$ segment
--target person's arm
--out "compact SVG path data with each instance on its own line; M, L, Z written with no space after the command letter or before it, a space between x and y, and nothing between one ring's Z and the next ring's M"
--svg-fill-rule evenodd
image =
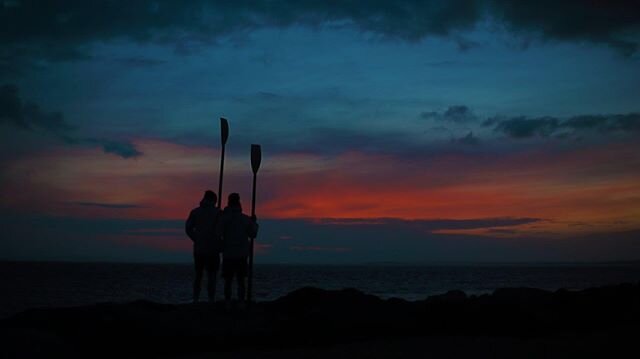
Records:
M258 226L257 222L257 218L254 216L250 218L248 216L247 221L247 228L248 236L251 238L256 238L257 236L259 226Z
M195 240L195 234L194 217L194 213L195 212L191 211L189 216L185 223L185 231L188 237L193 241Z

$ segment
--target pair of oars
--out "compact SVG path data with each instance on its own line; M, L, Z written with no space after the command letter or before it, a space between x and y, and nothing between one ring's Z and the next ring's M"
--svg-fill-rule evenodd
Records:
M252 202L251 203L251 215L253 219L255 215L256 197L256 187L257 175L261 162L261 146L257 144L251 144L251 164L253 175ZM222 200L223 174L224 169L225 149L229 134L229 127L227 119L223 118L220 118L221 130L221 139L222 147L220 165L218 200L218 208L221 208ZM247 298L248 303L252 301L253 266L254 248L254 242L255 238L250 238L250 250L248 267Z

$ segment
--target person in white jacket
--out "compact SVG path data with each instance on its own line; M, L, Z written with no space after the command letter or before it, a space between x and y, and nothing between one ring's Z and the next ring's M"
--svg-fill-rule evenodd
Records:
M185 225L185 229L186 233L193 242L193 252L196 276L193 285L193 303L198 302L201 288L201 284L205 268L207 272L208 290L208 296L209 302L215 302L216 282L216 278L220 263L220 253L222 244L220 239L218 225L220 218L220 210L216 207L217 197L213 191L207 190L199 206L191 211Z
M238 193L231 193L228 198L228 205L224 210L221 219L219 228L221 233L223 249L222 252L223 261L222 266L222 275L225 281L224 289L226 305L230 307L232 294L232 285L234 278L236 278L238 287L237 293L239 302L244 302L245 298L245 279L247 275L247 260L250 253L250 238L255 238L257 235L258 227L255 216L252 218L242 213L242 207L240 201L240 197Z

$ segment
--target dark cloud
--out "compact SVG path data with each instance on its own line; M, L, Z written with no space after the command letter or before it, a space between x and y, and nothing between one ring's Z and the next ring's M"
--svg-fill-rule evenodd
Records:
M111 139L78 136L74 132L75 128L64 120L64 115L60 112L45 112L40 109L38 105L30 102L24 102L20 97L18 86L12 85L4 85L0 87L0 124L6 124L27 131L36 131L51 135L69 145L97 146L101 147L105 153L109 153L117 155L123 158L134 158L143 154L131 142Z
M136 148L132 143L123 141L119 141L99 139L89 139L95 141L101 145L105 153L110 153L115 154L123 158L134 158L142 155L143 153Z
M314 246L290 246L289 249L293 251L300 252L308 251L317 252L335 252L339 253L344 252L348 252L352 250L351 248L345 247L334 247Z
M621 134L637 131L640 122L637 114L590 115L576 116L566 119L555 117L497 116L489 117L482 116L469 106L461 104L447 107L438 112L425 112L409 120L412 127L392 126L367 126L365 121L376 114L360 111L360 107L368 107L371 103L338 96L321 98L320 103L330 102L336 112L322 117L304 110L318 105L310 99L269 92L260 92L251 97L239 97L235 100L254 111L242 116L246 118L259 117L273 134L265 137L261 132L265 127L251 125L235 130L235 140L229 144L233 151L244 151L246 145L257 139L273 154L296 152L329 156L356 151L362 153L388 155L403 161L424 161L444 155L463 155L469 157L492 155L503 156L514 151L527 150L532 143L505 141L504 134L509 138L563 138L571 141L570 147L593 144L595 140L602 142L619 140ZM207 146L214 141L213 133L199 132L167 138L170 141L189 146ZM288 121L294 117L296 124L304 127L305 131L292 131ZM405 113L394 113L388 118L403 118ZM283 121L284 126L271 126L277 121ZM581 135L585 141L576 141ZM324 122L325 126L319 127Z
M399 225L427 231L473 229L482 229L500 227L508 227L534 223L544 221L543 219L535 218L521 218L503 217L501 218L459 219L427 219L409 220L394 218L332 218L310 219L309 222L320 225L345 226L357 226L362 227Z
M460 36L460 32L474 28L478 23L490 20L525 38L539 35L542 39L603 43L630 54L636 50L638 42L631 32L640 24L640 2L629 0L603 2L571 0L566 1L538 0L519 1L497 0L456 0L452 1L422 0L332 2L313 0L270 1L266 0L222 1L204 1L153 0L124 2L68 0L52 1L16 1L14 6L0 6L0 23L4 24L0 36L0 68L15 69L17 62L25 65L34 64L37 59L62 60L88 57L86 47L94 42L118 39L171 44L179 51L190 53L201 44L215 43L222 37L262 28L282 28L301 25L316 28L326 25L350 26L364 32L387 38L415 41L431 36L449 37L463 50L476 45Z
M472 134L474 133L470 131L468 134L460 138L453 139L452 142L461 144L466 145L476 145L480 144L480 140Z
M446 120L457 122L464 122L474 120L475 116L467 106L457 105L459 106L452 106L448 108L445 112L443 116Z
M66 135L59 136L66 144L73 145L95 147L93 146L101 147L104 153L109 153L114 154L125 159L138 157L144 154L136 148L135 145L128 141L124 141L101 138L89 137L81 137Z
M64 132L74 128L64 121L63 115L59 112L53 112L47 113L42 111L36 104L29 102L23 102L19 95L19 90L17 86L11 84L0 86L0 123L7 123L24 129L31 130L41 129L53 132Z
M296 136L287 136L266 138L261 142L265 148L269 148L270 153L309 153L324 156L332 156L352 152L390 156L394 157L398 161L425 161L446 154L468 154L474 156L481 156L487 152L491 152L495 150L489 147L485 148L478 146L470 147L471 141L479 145L480 141L474 136L469 139L460 139L465 146L460 146L457 141L445 139L434 141L416 134L399 131L393 132L389 131L385 132L367 129L345 128L311 128L306 133Z
M421 117L445 116L452 117L473 114L475 121L462 123L440 120L429 120L429 124L437 123L439 127L425 127L425 131L388 130L382 131L372 127L310 127L303 133L292 135L283 135L270 136L260 141L272 153L287 153L291 152L308 153L331 156L354 151L370 154L379 154L392 156L398 160L415 161L425 161L443 155L458 155L463 154L470 157L492 155L502 156L513 151L525 150L531 143L524 142L505 141L504 137L516 139L549 138L564 140L572 146L580 146L618 140L623 137L640 132L640 114L633 113L625 114L574 116L566 119L557 117L496 116L485 119L476 114L466 106L451 106L443 112L425 114ZM208 143L212 140L203 141L197 137L180 139L181 143L187 145ZM255 134L237 134L238 143L249 143ZM263 93L263 97L281 98L277 95ZM242 151L245 147L240 147L235 150Z
M477 42L465 38L463 37L457 36L453 38L457 45L459 50L464 52L480 46L481 45Z
M116 62L125 66L132 67L153 67L161 65L167 62L165 61L151 58L143 57L127 57L123 58L119 58L114 60Z
M625 132L640 132L640 113L630 113L628 114L604 115L585 115L572 117L561 123L562 127L576 130L593 130L604 133L620 131Z
M440 121L444 121L456 123L463 123L475 121L477 117L467 106L461 105L449 106L444 112L437 112L433 111L429 112L422 112L420 117L424 119L431 119Z
M517 33L532 34L539 34L542 38L550 40L601 43L606 44L621 51L626 55L632 55L638 48L638 26L640 22L640 2L633 0L594 1L572 0L557 1L551 0L512 1L507 0L488 1L491 16L506 26L507 29Z
M541 118L533 118L529 119L523 116L507 119L499 122L493 130L504 133L510 137L517 138L527 138L535 136L547 137L557 130L559 125L559 119L549 117Z
M110 209L122 209L141 208L141 206L134 204L112 204L108 203L92 202L74 202L70 203L72 204L85 207L94 207Z
M553 117L529 118L524 116L509 118L501 118L497 117L491 118L484 122L484 125L489 126L495 125L494 130L505 134L510 137L515 138L547 137L554 136L561 138L569 138L582 135L597 134L622 133L636 133L640 132L640 113L630 113L628 114L600 115L586 115L574 116L566 119L562 119Z

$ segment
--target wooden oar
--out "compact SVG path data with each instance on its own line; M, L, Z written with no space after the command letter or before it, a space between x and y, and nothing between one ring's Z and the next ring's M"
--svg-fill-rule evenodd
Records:
M223 180L224 163L225 155L225 148L229 133L229 128L227 119L220 117L221 133L221 141L222 147L220 165L219 179L218 202L218 208L221 208L221 206L223 195L222 196Z
M251 215L253 219L255 215L256 199L256 185L257 173L260 167L261 161L261 149L260 145L252 144L251 147L251 163L253 174L253 185L252 198ZM251 238L250 241L249 268L247 290L247 301L251 302L252 300L253 267L254 247L254 242L255 238Z

